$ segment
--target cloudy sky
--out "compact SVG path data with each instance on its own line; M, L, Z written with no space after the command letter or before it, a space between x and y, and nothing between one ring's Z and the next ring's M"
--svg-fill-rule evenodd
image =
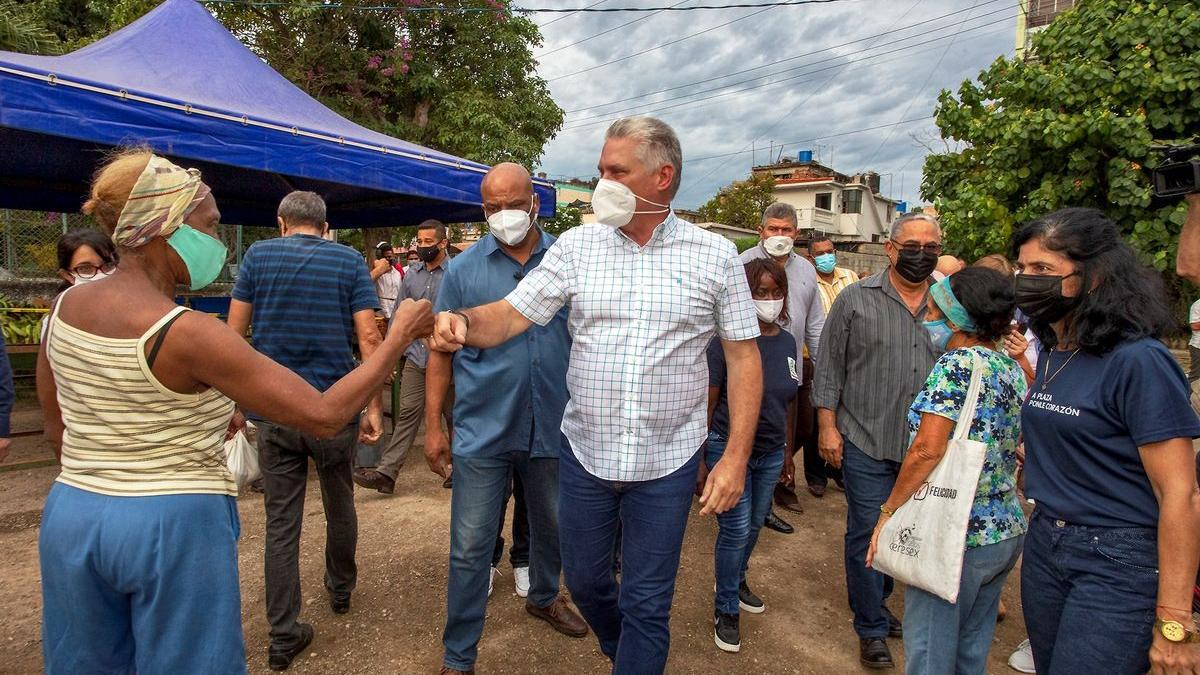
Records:
M807 148L845 174L872 169L881 174L883 194L918 203L924 144L941 145L931 119L938 92L973 78L999 55L1011 55L1014 48L1017 0L838 0L824 4L742 9L647 13L535 14L546 43L533 52L557 102L567 113L563 130L548 144L541 169L556 177L591 177L595 168L607 122L626 115L653 114L673 125L681 139L684 155L683 183L675 206L691 208L701 205L723 185L748 176L752 162L765 163L774 144L774 156L793 156ZM732 0L582 0L576 5L597 7L732 4Z

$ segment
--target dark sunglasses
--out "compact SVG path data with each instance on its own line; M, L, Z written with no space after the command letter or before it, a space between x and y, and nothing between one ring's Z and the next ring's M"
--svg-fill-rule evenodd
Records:
M944 247L939 243L931 243L923 245L911 242L909 243L904 243L891 239L892 243L897 247L905 251L912 253L918 253L922 252L935 255L940 255Z

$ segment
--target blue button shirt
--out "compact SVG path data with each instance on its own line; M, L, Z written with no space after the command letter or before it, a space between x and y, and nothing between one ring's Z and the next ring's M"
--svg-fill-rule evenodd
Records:
M557 457L561 442L561 422L568 398L566 379L571 340L567 327L568 307L561 308L547 326L532 325L527 331L492 349L464 348L453 356L454 397L454 455L467 457L496 456L516 451L530 452L532 457ZM436 304L437 311L474 307L505 298L525 275L539 265L555 237L544 232L525 266L508 256L490 233L456 258L443 277Z

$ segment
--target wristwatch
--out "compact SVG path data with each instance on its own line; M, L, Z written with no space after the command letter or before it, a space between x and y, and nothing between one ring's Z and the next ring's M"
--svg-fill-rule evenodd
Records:
M1167 640L1174 643L1200 643L1200 633L1193 629L1190 629L1180 622L1168 619L1164 619L1158 618L1154 624L1154 629L1157 631Z

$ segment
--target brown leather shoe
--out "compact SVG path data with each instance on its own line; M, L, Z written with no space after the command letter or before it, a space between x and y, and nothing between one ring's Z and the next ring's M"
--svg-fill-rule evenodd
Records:
M374 489L383 494L393 494L395 483L393 479L375 469L356 469L352 477L355 484L368 489Z
M781 483L777 483L774 490L774 498L775 504L784 509L797 513L803 513L804 511L793 488Z
M458 674L465 675L474 675L475 671L473 669L464 671L462 670L458 670L443 666L440 672L440 675L454 675Z
M580 638L585 637L588 633L588 626L579 613L571 607L565 598L560 595L548 607L540 608L528 602L526 604L526 611L530 614L547 622L556 630L571 637Z

